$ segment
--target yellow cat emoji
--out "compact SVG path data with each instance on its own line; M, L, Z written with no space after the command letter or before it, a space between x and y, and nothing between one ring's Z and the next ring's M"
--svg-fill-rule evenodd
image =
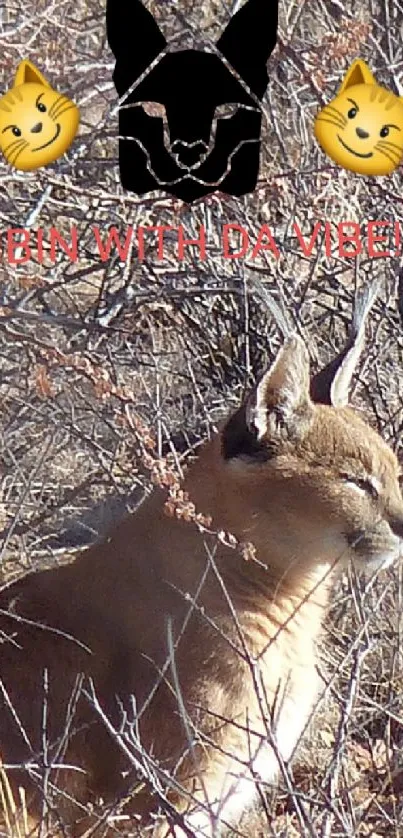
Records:
M356 59L344 77L340 88L335 98L320 111L315 120L314 127L315 136L325 153L343 168L365 175L387 175L397 168L403 157L403 99L378 84L366 63L360 59Z
M28 60L23 60L18 66L13 86L7 93L0 98L0 148L9 163L17 169L26 171L45 166L60 157L70 146L77 132L80 117L78 108L70 99L54 90L36 67Z

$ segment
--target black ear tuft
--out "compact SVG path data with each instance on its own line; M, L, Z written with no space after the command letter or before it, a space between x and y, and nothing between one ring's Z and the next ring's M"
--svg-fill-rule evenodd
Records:
M262 100L268 81L266 63L276 44L277 38L278 14L278 0L248 0L232 18L217 43L217 47L258 98Z
M116 59L116 65L113 76L115 86L119 96L123 95L126 91L141 75L152 62L167 46L166 40L152 15L139 0L107 0L106 19L107 36L110 47Z

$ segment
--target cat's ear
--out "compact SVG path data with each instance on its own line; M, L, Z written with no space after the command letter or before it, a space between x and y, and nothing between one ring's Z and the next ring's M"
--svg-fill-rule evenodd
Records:
M108 42L117 62L113 76L116 89L120 97L135 82L152 62L167 46L167 41L158 26L152 14L148 11L140 0L108 0L106 11L106 25Z
M365 330L369 315L382 287L383 279L378 279L370 285L366 284L356 292L354 304L354 311L352 323L345 345L337 356L311 378L310 395L314 402L331 405L337 407L348 405L352 379L357 367L364 348L365 340Z
M313 408L309 392L309 356L303 341L297 335L288 338L272 365L261 377L244 404L228 421L222 432L222 451L225 459L231 459L238 456L245 456L258 460L268 459L281 441L290 440L294 441L303 437L310 424L313 413Z
M263 97L268 81L266 63L276 44L278 20L278 0L247 0L240 10L233 16L216 45L219 50L259 99Z
M18 65L14 81L13 87L28 83L35 83L47 87L52 87L46 79L34 64L28 60L24 60Z
M377 83L375 78L365 61L361 59L356 59L351 65L347 71L342 81L342 83L339 89L338 94L342 93L348 88L354 85L361 84L365 84L376 85Z

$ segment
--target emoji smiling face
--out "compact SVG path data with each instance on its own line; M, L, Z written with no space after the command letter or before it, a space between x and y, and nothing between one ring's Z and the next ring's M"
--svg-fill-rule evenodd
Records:
M38 168L54 161L64 153L72 142L76 134L79 122L79 111L75 104L65 96L52 89L40 72L28 61L22 61L18 68L13 87L0 100L0 148L9 163L16 168L25 171Z
M373 175L383 175L391 173L399 164L403 157L403 100L387 89L378 85L374 77L365 63L360 59L355 61L347 73L336 97L320 111L315 121L314 132L319 143L327 155L344 168L360 174Z

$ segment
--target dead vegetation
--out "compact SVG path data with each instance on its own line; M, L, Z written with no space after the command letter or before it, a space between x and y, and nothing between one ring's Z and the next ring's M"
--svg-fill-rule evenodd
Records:
M294 326L309 344L314 365L325 362L343 339L350 320L355 287L383 276L386 282L369 324L368 349L356 382L355 403L366 409L383 435L401 457L403 338L395 288L401 258L394 226L378 231L389 235L389 256L368 255L367 221L402 223L401 171L387 178L365 178L338 169L318 149L311 130L315 113L334 92L351 59L365 57L381 82L399 92L403 84L401 1L320 0L280 2L280 42L270 60L270 85L266 98L259 183L255 193L238 200L218 193L189 207L159 192L142 198L123 192L118 178L116 97L111 78L113 61L105 40L104 5L90 0L33 0L29 8L19 0L10 0L0 8L2 89L8 88L20 58L29 57L79 104L82 116L80 135L66 156L48 168L26 174L13 171L0 161L2 263L0 269L2 504L1 511L3 579L56 561L101 534L126 508L133 509L154 480L180 471L187 455L233 405L281 341L281 329L255 294L254 273L288 312ZM278 790L267 790L260 811L239 827L242 835L325 838L402 835L403 745L402 575L399 567L369 582L350 577L336 592L328 631L321 650L321 666L327 687L310 736ZM200 43L216 38L235 4L212 2L200 4L149 2L164 29ZM155 233L146 234L145 258L120 261L116 251L101 261L93 227L103 235L113 225L124 239L128 227L166 225L163 259L158 258ZM52 226L69 240L74 226L78 237L78 258L74 263L60 247L54 260L36 261L35 231L42 227L47 251ZM23 264L11 264L6 251L6 230L19 227L31 230L32 258ZM223 257L222 226L229 223L247 229L252 247L242 259ZM339 254L336 230L342 221L356 222L361 232L362 252L356 256ZM330 224L331 252L327 254L323 225L310 256L304 255L294 224L309 238L317 222ZM262 225L267 224L280 250L277 258L269 248L253 258L252 249ZM183 260L178 257L178 228L186 239L198 239L202 226L206 233L206 258L196 245L185 247ZM1 769L2 806L13 816L5 771ZM125 822L116 821L117 835L136 834ZM23 823L18 833L11 824L8 835L28 835Z

